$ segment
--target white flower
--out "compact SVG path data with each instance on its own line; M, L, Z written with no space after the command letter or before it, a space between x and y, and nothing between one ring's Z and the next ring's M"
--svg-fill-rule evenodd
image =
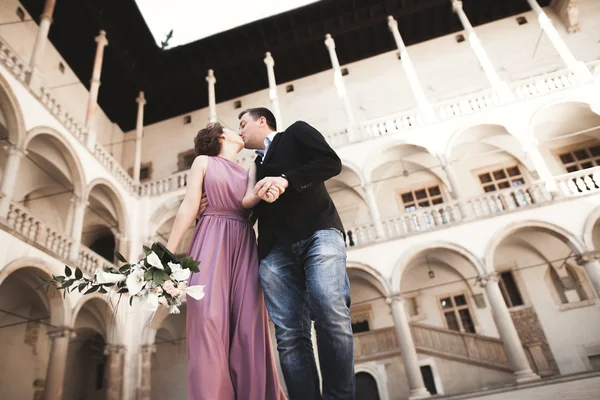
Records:
M157 253L152 252L147 256L146 261L152 266L158 269L163 270L164 270L164 268L159 258L156 254Z
M148 293L144 300L143 301L143 307L146 311L155 312L157 309L159 305L159 297L156 293L152 292L148 292Z
M202 285L193 285L195 286L190 286L184 289L183 291L188 295L196 300L199 300L203 298L205 294L204 291L204 286Z
M171 307L169 313L172 314L180 314L180 312L179 308L175 305Z
M174 271L170 276L172 280L179 281L179 282L183 281L187 281L191 273L189 269L181 269L181 267L178 271Z
M145 287L146 283L144 279L144 271L140 269L136 270L134 270L126 279L126 285L130 295L134 296L138 294Z
M179 271L183 269L179 263L173 263L169 261L168 263L168 267L171 269L172 273L178 272Z
M163 296L160 296L158 300L160 305L164 306L168 305L167 299Z
M126 280L126 276L121 274L108 273L102 270L103 269L98 269L95 274L95 278L96 282L100 284L111 283L115 283Z

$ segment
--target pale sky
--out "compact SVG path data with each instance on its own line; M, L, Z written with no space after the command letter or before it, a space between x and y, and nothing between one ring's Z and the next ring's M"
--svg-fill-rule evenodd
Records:
M158 45L164 40L168 32L173 28L173 35L169 42L168 48L186 44L245 24L310 4L320 0L135 0L144 18Z

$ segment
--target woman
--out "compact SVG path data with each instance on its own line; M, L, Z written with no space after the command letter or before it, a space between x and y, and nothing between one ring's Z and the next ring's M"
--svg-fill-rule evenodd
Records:
M278 379L269 333L268 320L258 274L258 261L255 234L249 222L250 210L261 200L253 193L256 177L254 164L249 172L235 162L237 154L244 148L244 142L238 134L215 123L199 131L195 139L196 158L188 176L186 194L177 214L167 246L174 253L197 214L204 189L211 202L197 224L188 252L195 260L200 261L200 272L190 276L190 285L205 285L205 297L200 300L187 299L188 397L194 400L277 400L285 398ZM273 201L278 189L274 188L268 200Z

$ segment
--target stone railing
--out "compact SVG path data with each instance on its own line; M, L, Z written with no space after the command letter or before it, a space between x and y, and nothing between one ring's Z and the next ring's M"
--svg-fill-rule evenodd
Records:
M55 257L64 261L68 259L72 244L72 239L66 235L58 232L30 214L23 206L14 203L10 203L8 215L5 223L9 230L16 234L25 241L36 246L46 251Z
M597 61L593 61L586 64L588 68L593 75L600 75L600 60L595 60Z
M434 111L440 120L446 120L463 115L470 114L491 108L501 103L497 92L492 89L481 91L442 102L434 105Z
M333 148L337 148L342 147L348 144L350 141L348 133L345 129L344 131L326 134L324 136L329 145Z
M393 327L389 327L362 333L358 333L353 336L354 342L354 357L356 361L370 360L370 358L391 356L400 352L396 337L395 331Z
M185 170L177 173L165 178L149 182L143 183L140 186L140 196L157 196L166 193L180 190L186 187L189 170Z
M411 323L411 332L417 351L434 354L434 355L456 359L502 369L510 370L509 363L504 348L503 342L499 339L477 334L462 333L447 329L427 325Z
M101 146L96 143L94 154L95 158L111 173L118 182L124 186L129 193L137 193L138 189L138 185L134 179L128 174L114 157L114 156Z
M11 73L21 82L25 82L27 78L31 72L29 67L7 44L0 40L0 63L4 64Z
M561 70L546 74L529 78L510 84L511 89L514 92L518 99L524 99L545 94L550 92L564 89L573 86L576 82L574 73L567 69Z
M90 249L83 245L81 245L78 262L79 262L78 267L91 276L100 268L117 268L114 264L108 261Z
M388 116L367 121L359 125L358 130L358 140L360 141L386 135L408 130L424 124L420 113L418 109L414 109Z
M559 190L558 196L555 200L546 188L546 184L541 181L488 193L462 201L453 201L401 214L395 217L382 220L384 236L378 238L374 224L370 223L352 227L347 230L347 245L352 248L364 247L380 241L395 239L457 224L533 207L567 198L600 192L600 166L595 168L578 171L553 178Z

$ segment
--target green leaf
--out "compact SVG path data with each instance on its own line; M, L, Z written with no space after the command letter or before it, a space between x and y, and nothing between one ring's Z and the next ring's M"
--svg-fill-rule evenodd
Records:
M75 281L75 279L71 279L64 281L62 285L62 288L67 288L71 286Z
M116 250L114 250L114 253L117 259L122 262L125 263L127 263L127 261L123 255L121 254Z
M143 246L143 250L145 255L148 256L152 251L152 249L146 246Z
M129 302L130 306L132 306L133 298L135 297L131 296Z
M75 271L75 278L79 280L83 278L83 274L80 268L77 267Z
M189 256L185 257L183 257L180 261L182 268L186 268L193 272L199 272L199 268L198 267L200 263L200 262L193 260L193 258Z
M153 278L154 282L158 285L160 285L166 281L170 280L170 279L169 275L165 272L160 270L156 270L155 274L154 272Z
M70 277L72 274L72 273L71 269L67 266L65 264L65 275L66 277Z
M100 286L93 286L84 293L85 295L90 294L96 291L97 291Z
M125 293L129 293L128 289L126 288L122 288L116 293L120 294Z
M105 283L101 285L104 287L112 287L116 284L114 283Z
M65 280L65 277L63 276L54 276L55 281L61 283Z
M129 271L131 267L130 264L126 264L119 269L119 273L124 274L125 274Z
M103 287L99 287L101 288L97 291L100 293L104 294L108 293L106 289Z
M85 282L78 285L78 291L81 292L82 292L83 288L84 290L87 285L87 282Z
M144 280L148 281L153 279L153 275L155 268L151 268L151 269L146 270L144 274Z

